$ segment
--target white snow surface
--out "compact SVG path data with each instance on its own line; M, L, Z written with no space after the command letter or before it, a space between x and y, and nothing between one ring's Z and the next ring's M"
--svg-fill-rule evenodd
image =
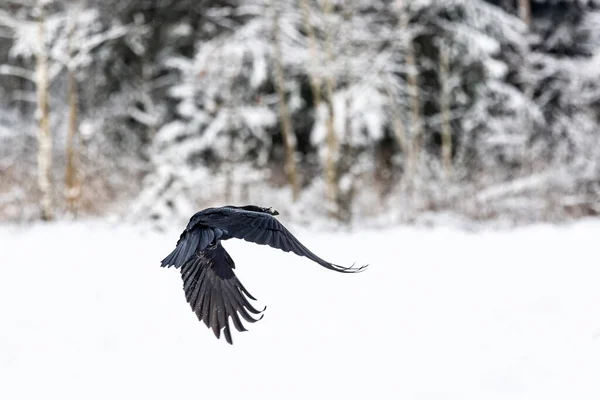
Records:
M360 274L337 274L305 259L264 246L233 240L223 243L237 263L237 275L262 306L268 305L263 321L247 325L249 332L234 332L234 346L218 339L194 316L184 298L179 270L159 268L159 261L174 248L180 229L162 233L141 232L139 228L96 222L58 223L30 227L0 226L0 399L8 399L348 399L541 399L600 399L600 258L597 251L600 221L588 220L561 227L542 225L514 230L468 232L448 227L427 228L403 227L383 231L321 233L291 226L299 239L320 256L335 263L370 263L369 270Z

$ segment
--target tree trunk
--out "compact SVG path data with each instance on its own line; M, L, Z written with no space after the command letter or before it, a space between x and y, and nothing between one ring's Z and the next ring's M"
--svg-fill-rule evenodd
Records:
M274 3L274 19L273 23L274 37L275 68L276 82L276 89L278 93L280 105L280 110L281 126L286 155L285 170L288 182L292 189L292 197L294 202L299 198L299 187L295 155L295 138L293 133L291 119L285 95L284 73L280 40L279 17L279 13Z
M418 69L416 63L416 58L411 37L406 45L405 54L406 52L405 60L408 71L407 76L407 81L410 104L411 150L411 158L407 158L406 163L406 177L405 182L412 188L415 176L417 173L418 161L421 156L423 144L423 124L421 111L420 94L418 83ZM397 7L399 26L400 31L408 31L409 23L409 17L404 0L396 0Z
M406 135L406 131L396 99L392 90L393 85L390 79L388 77L387 82L386 89L391 116L391 119L394 136L403 154L406 159L412 159L412 148Z
M53 200L52 161L52 140L49 122L49 102L48 61L48 55L45 41L46 37L45 32L45 18L44 7L40 2L37 7L38 15L38 51L36 56L37 117L39 122L38 143L38 152L37 156L38 166L38 185L41 193L40 210L42 220L50 220L54 219Z
M326 173L327 197L329 203L333 208L330 213L332 217L339 217L338 212L338 205L339 191L337 175L338 148L339 146L334 124L335 118L335 112L333 104L333 91L335 86L335 82L332 74L327 74L325 81L325 86L326 102L328 113L326 125L326 142L327 146ZM327 61L331 67L333 64L334 58L332 46L332 36L328 25L325 34L325 44ZM332 5L331 1L327 0L322 5L322 12L326 15L331 14Z
M310 9L308 0L301 0L303 22L304 28L307 33L309 44L310 55L313 69L315 69L319 66L320 62L318 53L317 42L313 27L310 23ZM309 77L314 105L314 109L318 110L321 104L321 82L314 71L309 70Z
M523 66L522 70L524 71L525 78L522 83L522 89L526 98L530 100L534 98L534 87L527 77L527 75L532 74L532 68L530 60L530 49L528 41L525 46L525 52L523 55ZM531 28L531 5L530 0L518 0L518 8L519 16L529 29ZM529 160L529 165L524 165L524 174L532 174L534 169L533 165L535 157L533 152L529 151L526 156ZM523 128L530 131L534 128L532 122L529 118Z
M339 189L337 183L337 170L338 142L335 130L334 121L335 117L334 108L332 102L332 86L329 79L326 80L326 91L327 99L326 103L328 112L326 124L326 143L327 147L326 170L327 198L330 204L337 210L337 202L339 193ZM333 214L337 213L333 210Z
M69 53L69 58L67 66L67 97L69 106L68 125L66 149L65 193L67 208L75 217L77 213L78 200L81 193L81 184L76 167L76 153L75 145L78 126L78 87L76 77L76 67L73 63L75 51L72 41L76 26L77 8L71 12L67 37Z
M443 168L446 179L449 179L451 175L452 151L450 100L449 75L449 51L442 42L440 46L440 61L439 72L441 91L440 101L441 115L441 137L442 141L441 152L441 156Z
M519 16L523 22L525 22L529 27L531 24L531 7L530 0L519 0L518 3Z
M328 76L325 80L325 99L327 110L326 133L326 140L327 152L325 166L326 198L332 207L332 211L333 216L337 216L337 211L339 193L339 189L337 183L337 160L338 146L337 137L335 133L334 118L335 117L332 100L333 90L335 83L332 77ZM321 64L318 52L316 35L310 21L310 9L308 0L301 0L303 24L308 37L311 59L314 70ZM314 109L318 111L322 103L321 79L316 76L315 72L311 72L309 76L314 105ZM327 61L331 63L333 60L333 54L329 29L327 29L325 37L326 45ZM331 13L331 3L328 1L323 4L322 11L326 14Z

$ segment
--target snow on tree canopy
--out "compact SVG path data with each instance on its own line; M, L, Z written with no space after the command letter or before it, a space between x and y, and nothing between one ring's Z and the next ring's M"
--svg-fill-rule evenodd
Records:
M327 2L280 0L216 1L199 8L195 1L143 2L113 0L65 1L0 1L0 164L3 168L0 191L11 194L0 203L0 217L14 220L33 219L39 214L39 160L51 161L43 174L56 179L48 193L55 193L55 215L62 214L75 190L66 181L65 166L78 171L81 215L132 212L161 224L209 203L261 203L265 201L302 222L311 220L311 213L338 223L383 218L376 213L389 213L400 221L412 221L424 212L452 211L480 219L508 215L529 220L598 214L600 150L597 128L600 124L600 3L596 1L512 1L448 0ZM52 145L39 159L34 150Z

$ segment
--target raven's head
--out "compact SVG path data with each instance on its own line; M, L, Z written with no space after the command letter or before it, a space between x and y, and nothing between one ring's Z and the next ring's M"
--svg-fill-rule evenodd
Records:
M271 215L279 215L279 212L272 207L267 207L269 208L263 208L263 212L267 213Z
M238 208L250 211L266 213L266 214L275 215L279 215L278 211L277 211L272 207L261 207L253 205L247 205L242 207L228 206L229 207L234 208Z

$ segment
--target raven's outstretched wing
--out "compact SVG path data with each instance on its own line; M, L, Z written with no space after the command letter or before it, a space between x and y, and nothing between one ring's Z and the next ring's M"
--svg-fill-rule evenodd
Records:
M229 324L229 317L238 331L246 331L239 317L240 316L250 323L260 320L262 315L256 320L251 314L260 315L264 310L260 311L254 308L250 303L248 299L256 300L244 287L233 272L235 266L231 257L221 245L219 241L196 254L182 265L181 272L186 299L199 319L205 323L207 327L211 328L218 339L222 329L227 342L232 344L231 330Z
M328 269L346 273L358 272L364 269L366 265L359 267L345 267L325 261L313 253L308 249L272 215L266 213L246 210L238 208L224 207L206 210L201 214L197 214L190 222L190 226L194 223L200 226L207 226L224 231L224 236L233 237L256 243L270 246L288 252L292 252L300 256L304 256Z

